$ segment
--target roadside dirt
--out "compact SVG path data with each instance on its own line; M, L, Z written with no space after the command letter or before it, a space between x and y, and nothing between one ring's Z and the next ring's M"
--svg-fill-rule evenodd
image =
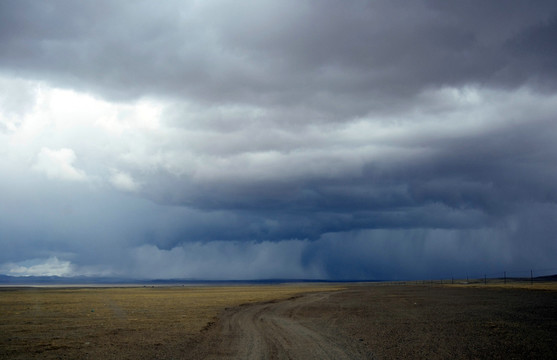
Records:
M224 310L216 323L211 325L201 334L198 342L189 353L192 359L557 359L555 343L557 336L557 291L481 288L455 288L439 286L352 286L345 290L329 293L314 293L277 302L258 303Z

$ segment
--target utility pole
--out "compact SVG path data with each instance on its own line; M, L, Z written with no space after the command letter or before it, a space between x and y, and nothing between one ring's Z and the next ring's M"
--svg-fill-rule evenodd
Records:
M531 281L531 285L533 285L533 270L531 270L531 275L530 279Z

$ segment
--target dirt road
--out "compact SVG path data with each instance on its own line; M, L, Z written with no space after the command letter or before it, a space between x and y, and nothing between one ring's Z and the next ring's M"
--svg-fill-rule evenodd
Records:
M346 284L340 287L299 287L286 289L279 285L272 287L181 289L121 289L53 290L25 289L0 292L0 359L266 359L426 359L430 360L459 359L557 359L557 285L546 288L528 285L524 288L475 285L457 286L374 284ZM203 326L220 311L219 316L202 330ZM284 300L303 291L307 293Z
M296 315L300 312L305 312L314 304L321 304L326 301L331 293L315 293L293 298L284 301L263 303L235 308L226 310L217 324L209 329L203 342L197 350L196 357L209 359L355 359L372 358L370 354L358 340L336 335L329 327L324 327L318 319L313 320L306 316L300 317Z
M345 290L324 293L311 293L281 301L251 304L225 310L216 322L199 336L199 341L190 348L188 359L202 359L465 359L478 358L501 359L556 359L554 341L557 331L557 291L544 291L529 289L466 288L416 286L379 286L350 286Z

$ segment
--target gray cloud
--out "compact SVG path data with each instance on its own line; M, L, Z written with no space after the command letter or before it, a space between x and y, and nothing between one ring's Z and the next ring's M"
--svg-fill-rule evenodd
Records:
M401 101L392 95L411 96L424 87L453 86L470 83L496 84L502 81L518 86L535 75L546 74L551 55L552 28L557 11L551 2L540 2L534 7L522 2L507 3L505 7L477 3L468 5L431 2L404 4L389 1L357 2L349 5L331 1L281 2L267 1L238 4L230 1L198 3L167 3L154 6L147 1L128 6L123 2L97 2L93 4L76 4L66 1L43 4L9 1L2 4L2 67L18 73L29 73L94 91L109 97L134 97L146 95L186 97L209 103L244 103L275 107L298 105L318 111L346 116L369 111L370 100L376 108L383 102Z
M0 269L28 271L53 267L77 273L156 277L286 277L385 278L465 272L468 267L492 270L553 264L552 216L557 198L556 146L555 31L557 8L553 2L512 1L505 4L383 1L346 3L309 1L218 1L165 3L104 1L94 3L3 1L0 6L0 185L3 195L0 220Z

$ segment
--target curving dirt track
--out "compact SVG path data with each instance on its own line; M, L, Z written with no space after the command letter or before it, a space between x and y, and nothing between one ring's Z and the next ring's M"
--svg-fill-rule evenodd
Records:
M557 359L557 284L527 284L520 287L496 285L459 285L347 284L331 288L308 288L307 293L284 300L254 303L255 299L283 298L299 292L268 287L231 290L227 288L204 291L165 289L156 290L126 289L75 291L66 289L50 291L32 289L0 292L0 359L212 359L425 359L432 360L455 359ZM198 331L220 308L240 303L238 296L250 303L222 310L215 322ZM110 294L124 306L111 301Z
M215 323L208 327L191 346L188 358L199 359L477 359L557 359L554 341L557 335L557 290L485 288L465 288L393 285L395 286L349 286L344 290L326 293L311 293L281 301L252 304L226 309Z
M226 310L216 325L207 330L203 341L194 353L194 358L215 359L352 359L372 358L371 355L357 339L347 339L331 332L318 321L298 316L298 312L302 312L313 305L326 302L331 293L314 293L291 298L283 301L253 304Z

